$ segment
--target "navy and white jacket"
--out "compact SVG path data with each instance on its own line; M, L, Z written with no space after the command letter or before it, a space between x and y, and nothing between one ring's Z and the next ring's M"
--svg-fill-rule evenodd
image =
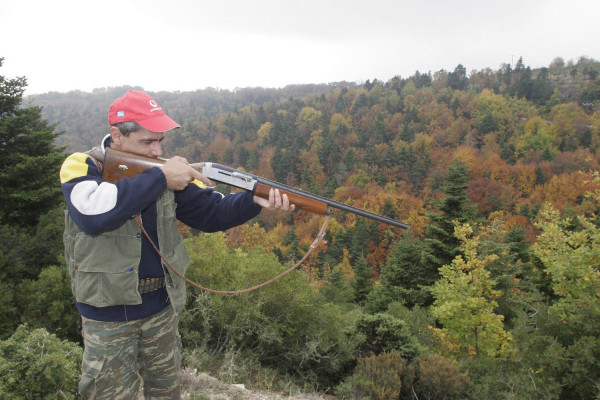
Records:
M151 168L132 178L126 178L117 183L103 182L101 172L90 155L85 153L74 153L65 160L60 171L61 184L69 216L82 231L89 235L95 235L115 228L133 216L140 213L145 227L154 243L158 243L157 232L157 212L156 205L161 195L167 188L166 178L158 167ZM183 190L174 192L177 219L190 227L206 232L222 231L244 223L258 215L262 208L253 201L253 196L249 191L224 196L220 193L204 186L200 181L194 181ZM104 307L94 307L88 304L76 302L77 309L84 316L91 319L103 321L120 321L140 319L153 315L169 304L169 299L165 287L142 295L142 305L119 305ZM164 276L160 257L143 234L138 274L140 279L160 277ZM110 135L106 136L102 143L102 150L110 145Z

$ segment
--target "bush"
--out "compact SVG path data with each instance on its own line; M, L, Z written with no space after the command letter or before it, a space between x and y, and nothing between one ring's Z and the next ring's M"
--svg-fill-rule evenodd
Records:
M466 388L469 381L467 374L460 371L460 366L455 362L438 355L423 355L414 361L415 381L413 385L413 392L417 394L419 399L434 400L443 399L447 400L465 398Z
M385 313L379 313L374 315L366 314L361 315L357 323L357 331L365 337L360 349L363 357L371 353L377 354L394 351L398 353L401 357L411 360L417 356L422 350L422 348L417 340L409 331L404 321L396 318L389 314Z
M362 400L363 399L403 399L446 400L467 398L466 390L469 380L467 374L461 371L458 363L438 355L421 355L410 364L396 352L385 352L378 355L373 355L359 358L357 365L352 376L337 387L337 395L342 398Z
M77 395L79 373L83 350L77 344L66 341L61 341L53 334L48 333L45 329L38 329L32 330L26 325L21 325L9 339L0 342L0 398L17 400L38 399L75 399Z
M383 400L399 399L401 394L402 384L402 375L407 372L406 363L397 352L387 352L381 354L364 357L359 358L353 375L338 387L337 394L342 398Z
M80 318L75 308L75 302L71 290L68 268L64 264L59 266L50 266L43 269L36 280L23 280L20 284L17 296L20 306L21 321L28 324L33 328L44 328L50 332L57 334L62 339L66 339L73 342L82 343L82 339L77 327L80 323Z
M263 367L276 370L282 375L294 375L307 382L327 387L349 373L354 365L357 343L360 339L346 328L355 326L356 315L342 312L341 307L325 302L323 297L308 283L305 273L293 272L281 279L258 290L230 297L204 292L191 287L187 308L181 315L180 330L185 348L189 351L197 349L219 355L234 354L255 355L256 361ZM188 277L209 287L224 289L244 288L265 282L285 269L273 254L266 254L260 249L227 251L222 234L211 234L186 239L192 262L187 272Z

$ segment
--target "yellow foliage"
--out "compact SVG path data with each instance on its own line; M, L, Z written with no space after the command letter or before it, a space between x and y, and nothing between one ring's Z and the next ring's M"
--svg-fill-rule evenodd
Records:
M342 261L333 269L340 269L345 279L346 283L355 281L355 277L354 270L350 262L350 255L347 249L345 247L343 250L343 254Z
M431 329L444 345L448 353L457 356L479 357L483 356L506 359L514 356L511 334L503 329L503 316L495 313L497 305L496 299L503 293L494 289L495 283L486 267L499 258L497 254L491 254L481 258L478 254L478 248L481 236L474 233L473 227L468 224L455 227L455 235L463 244L464 257L460 255L455 258L451 265L446 265L440 268L441 279L435 284L432 290L436 300L431 308L432 313L442 325L442 329Z
M430 153L432 146L433 142L433 138L430 136L422 133L418 133L415 138L412 144L414 153L420 156L425 156Z
M273 124L270 122L266 122L258 129L257 134L259 138L260 139L264 139L270 136L274 128Z
M352 125L342 114L336 113L331 117L330 124L330 132L335 135L341 132L352 132Z
M537 241L533 248L535 253L543 263L545 272L551 279L553 291L558 297L548 311L558 314L563 321L577 327L585 327L589 320L597 319L600 314L600 275L598 271L598 265L600 261L600 229L591 221L596 217L588 218L581 216L576 217L580 229L573 231L571 219L564 219L560 217L560 212L548 204L544 204L535 223L541 231ZM590 200L600 204L600 189L596 188L590 195ZM594 180L600 183L600 179L595 175Z

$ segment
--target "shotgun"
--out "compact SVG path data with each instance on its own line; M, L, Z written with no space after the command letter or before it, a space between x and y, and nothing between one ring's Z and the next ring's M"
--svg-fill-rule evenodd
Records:
M354 207L280 183L245 172L226 166L210 162L188 164L213 181L221 183L252 192L256 196L267 199L271 188L279 189L282 195L287 194L290 204L294 204L296 209L302 210L321 215L331 215L331 207L404 229L408 229L408 224L397 220ZM113 182L125 178L130 178L141 173L146 169L163 165L167 160L163 158L153 158L106 148L103 166L102 177L104 181Z

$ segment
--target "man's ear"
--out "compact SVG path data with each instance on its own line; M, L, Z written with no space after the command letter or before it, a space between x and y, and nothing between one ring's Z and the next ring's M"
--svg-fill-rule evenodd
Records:
M111 136L111 147L116 149L119 150L121 145L121 140L123 136L123 135L120 130L116 127L115 126L111 126L109 132Z

